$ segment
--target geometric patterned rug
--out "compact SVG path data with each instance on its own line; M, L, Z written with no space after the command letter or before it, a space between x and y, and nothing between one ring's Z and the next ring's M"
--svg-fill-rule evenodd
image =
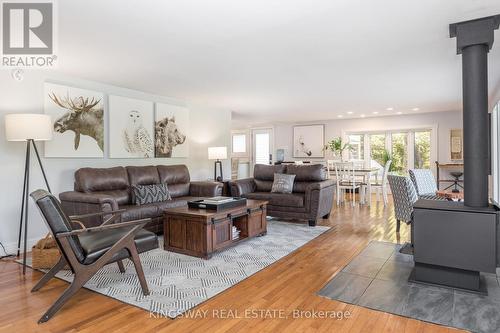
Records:
M106 265L86 284L85 288L166 317L174 318L188 310L218 294L277 261L320 235L331 228L320 226L312 227L303 224L280 222L268 219L267 232L265 236L253 238L239 243L234 246L216 253L208 260L170 252L163 250L163 243L159 248L140 255L143 268L150 292L149 296L143 296L132 262L128 260L123 261L127 270L124 274L120 273L116 264ZM70 282L74 279L70 270L59 272L56 276L61 279Z

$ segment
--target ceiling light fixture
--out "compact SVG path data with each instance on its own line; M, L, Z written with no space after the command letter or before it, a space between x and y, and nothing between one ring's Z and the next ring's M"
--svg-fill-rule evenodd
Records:
M413 111L417 111L421 110L417 107L416 107L411 110Z
M365 114L361 114L360 117L363 118L365 117Z
M399 111L395 113L398 115L401 115L402 113L403 112Z
M353 114L355 112L351 111L348 111L347 114Z
M371 113L375 114L378 114L380 112L377 111L375 111Z
M343 115L339 115L336 117L340 118L343 118Z
M391 111L395 109L393 107L389 107L385 109L388 111Z

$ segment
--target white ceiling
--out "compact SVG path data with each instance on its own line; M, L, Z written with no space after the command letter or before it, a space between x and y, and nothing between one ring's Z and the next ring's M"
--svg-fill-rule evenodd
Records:
M59 71L85 78L152 93L169 96L212 107L232 110L235 119L252 124L274 121L300 121L368 116L381 116L398 112L407 113L461 110L461 58L455 54L456 40L448 37L448 24L456 22L500 13L500 0L322 0L171 0L165 1L73 0L58 2L59 18ZM490 53L490 97L500 90L500 31L495 32L497 41Z

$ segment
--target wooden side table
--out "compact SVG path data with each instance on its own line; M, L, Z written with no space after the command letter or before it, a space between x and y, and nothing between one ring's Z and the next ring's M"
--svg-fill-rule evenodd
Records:
M436 192L436 195L440 197L443 197L451 201L463 201L464 197L464 192L454 192L447 190L440 190Z

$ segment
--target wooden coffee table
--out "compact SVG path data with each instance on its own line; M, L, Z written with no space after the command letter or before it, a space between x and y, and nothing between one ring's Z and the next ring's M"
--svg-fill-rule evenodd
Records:
M191 208L187 206L168 209L164 211L164 249L170 251L203 258L208 259L214 252L228 247L240 241L253 237L266 234L267 230L266 213L266 209L267 201L255 200L247 200L246 205L216 212L211 210ZM233 239L233 226L236 226L240 231L239 239Z

